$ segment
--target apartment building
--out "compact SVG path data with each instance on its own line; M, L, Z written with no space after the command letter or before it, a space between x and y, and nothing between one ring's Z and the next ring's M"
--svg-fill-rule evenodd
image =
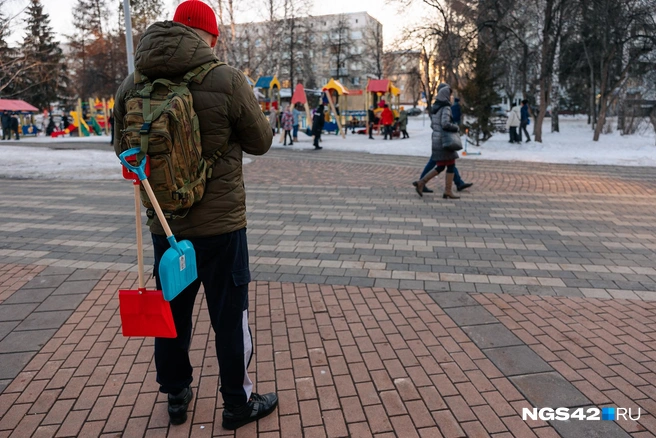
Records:
M254 77L276 75L285 88L295 84L290 84L292 77L294 83L302 82L307 88L320 87L331 78L339 79L346 87L358 89L366 86L367 78L376 76L376 55L382 55L382 24L365 12L348 13L295 18L291 20L283 20L236 24L235 29L234 46L230 62Z

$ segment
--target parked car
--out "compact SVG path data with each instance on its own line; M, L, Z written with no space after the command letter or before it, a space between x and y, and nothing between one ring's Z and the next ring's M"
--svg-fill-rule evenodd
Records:
M422 114L423 112L424 111L420 108L418 107L414 107L407 110L408 117L409 116L417 116Z

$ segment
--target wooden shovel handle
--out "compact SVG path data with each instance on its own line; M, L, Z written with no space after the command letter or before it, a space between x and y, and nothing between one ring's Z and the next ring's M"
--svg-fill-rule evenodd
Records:
M163 212L147 179L143 179L141 182L143 185L154 208L158 218L166 234L167 238L171 237L173 234L167 222Z
M137 251L139 283L139 289L145 289L144 267L143 254L143 240L142 231L141 214L140 191L138 184L133 184L135 201L136 223Z

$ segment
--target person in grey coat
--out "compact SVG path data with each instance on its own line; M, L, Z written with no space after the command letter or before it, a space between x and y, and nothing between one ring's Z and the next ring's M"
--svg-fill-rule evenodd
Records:
M454 151L450 151L443 148L444 132L452 132L457 133L459 130L458 125L453 122L451 106L451 98L452 92L450 86L446 85L438 91L437 99L435 105L433 106L434 112L431 117L432 139L432 151L431 160L436 162L436 167L419 180L413 183L419 196L423 196L423 190L426 183L446 169L445 188L443 195L443 199L459 199L459 197L454 195L452 191L455 168L455 160L459 158L458 153Z

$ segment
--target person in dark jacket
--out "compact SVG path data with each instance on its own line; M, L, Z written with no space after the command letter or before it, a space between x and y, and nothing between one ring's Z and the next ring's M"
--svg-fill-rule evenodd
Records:
M11 138L11 117L9 113L10 112L5 111L2 113L1 120L1 125L3 133L2 140L6 140L4 139L10 140Z
M54 120L54 115L53 117L52 112L49 117L49 121L46 130L46 136L51 136L51 135L56 129L56 124Z
M316 150L319 150L323 148L319 144L321 137L321 135L325 121L324 111L324 107L321 103L314 112L312 123L312 133L314 137L314 141L313 144Z
M522 133L523 131L527 138L526 142L530 142L531 140L530 136L527 130L527 126L528 126L530 122L528 101L523 99L521 109L521 117L519 135L519 142L523 141L522 140Z
M261 395L254 392L248 369L253 353L253 342L248 323L249 308L248 285L251 279L246 234L246 198L242 168L243 152L255 155L264 155L271 148L273 133L243 73L227 64L221 64L205 72L201 81L191 80L189 87L198 119L203 158L208 159L219 150L226 151L213 165L202 200L191 208L185 217L167 221L176 237L189 240L195 249L199 278L170 302L178 338L155 338L155 363L160 392L168 394L168 411L171 424L183 424L187 419L187 409L193 397L191 386L194 374L189 354L195 300L202 283L212 326L216 336L216 354L219 362L220 388L224 406L222 424L224 428L233 430L264 417L275 411L279 399L275 393ZM135 81L135 76L180 81L189 70L218 61L213 49L219 37L216 16L211 7L199 0L189 0L177 6L173 20L154 23L141 36L135 55L135 73L128 76L118 89L114 107L115 139L114 148L117 155L129 146L122 143L122 132L125 126L126 98L144 87L144 82ZM155 255L155 274L165 251L170 247L160 221L155 217L150 225ZM206 388L206 393L213 393L216 388ZM157 286L161 287L160 279L156 274Z
M455 97L454 102L454 103L451 108L452 112L453 120L455 124L460 125L461 123L461 107L459 103L460 99Z
M111 137L110 144L113 144L114 142L114 117L113 110L110 111L109 121L108 119L110 129Z
M437 111L431 116L432 140L432 151L431 160L436 162L437 167L426 174L423 178L413 183L419 196L423 196L423 189L426 183L446 169L445 188L443 195L443 199L460 199L452 193L452 188L454 179L455 165L455 161L458 157L458 153L443 148L444 132L451 132L456 133L460 130L454 122L451 112L451 89L447 84L439 90L435 106Z
M398 121L400 130L403 135L402 139L409 138L407 131L408 115L403 106L400 107L400 108Z
M11 131L13 131L15 135L15 140L20 140L19 131L19 122L18 118L15 113L14 113L11 118Z
M369 139L374 139L372 133L373 135L373 128L376 123L377 119L377 118L374 111L374 107L370 105L368 112L368 129Z

